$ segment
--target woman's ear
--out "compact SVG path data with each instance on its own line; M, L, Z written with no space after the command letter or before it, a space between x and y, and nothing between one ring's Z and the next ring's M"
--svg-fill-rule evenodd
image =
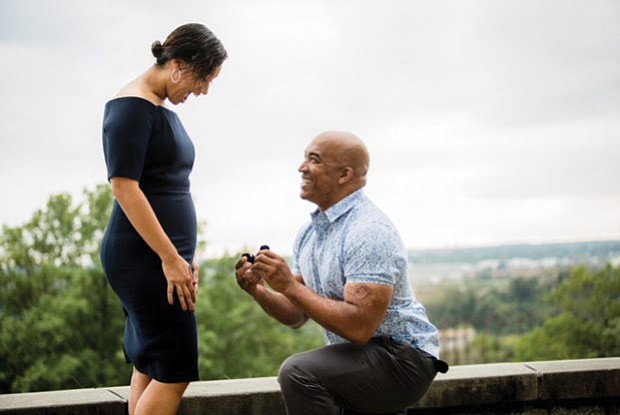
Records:
M174 59L170 59L170 69L173 70L179 70L180 68L179 62L178 60L173 58Z

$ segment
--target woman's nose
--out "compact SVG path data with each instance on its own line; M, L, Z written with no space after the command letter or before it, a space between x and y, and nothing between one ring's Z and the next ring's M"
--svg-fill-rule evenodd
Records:
M208 93L209 88L209 84L210 83L206 82L205 83L201 85L193 91L197 95L207 95Z

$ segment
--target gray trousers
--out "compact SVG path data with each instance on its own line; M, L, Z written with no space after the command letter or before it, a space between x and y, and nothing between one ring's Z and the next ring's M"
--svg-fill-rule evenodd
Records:
M314 350L293 355L282 364L278 378L288 415L340 415L383 414L388 415L405 414L407 407L418 400L426 393L437 373L435 366L436 359L424 352L405 344L398 343L387 337L376 337L363 347L347 342L330 345Z

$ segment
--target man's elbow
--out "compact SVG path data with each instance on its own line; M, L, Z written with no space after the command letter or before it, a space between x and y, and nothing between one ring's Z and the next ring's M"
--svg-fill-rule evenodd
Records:
M372 331L372 332L364 330L365 331L361 331L358 333L354 333L349 339L350 341L360 347L362 347L366 345L371 340L375 333L375 331Z
M308 319L307 317L302 317L294 321L287 322L286 324L289 328L294 329L298 329L305 325Z
M296 330L302 327L305 324L302 322L294 322L296 323L291 323L287 324L287 328L288 327L292 329Z

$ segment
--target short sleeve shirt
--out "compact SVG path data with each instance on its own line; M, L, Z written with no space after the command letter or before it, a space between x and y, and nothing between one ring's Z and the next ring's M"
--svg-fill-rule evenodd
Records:
M425 309L415 298L407 273L407 254L399 234L389 218L368 199L360 189L322 213L317 209L311 215L311 221L300 230L295 241L293 261L293 273L302 276L307 286L321 296L335 300L343 301L345 283L363 283L389 285L393 287L393 296L386 315L374 336L390 336L396 341L409 344L438 358L439 353L438 330L428 319ZM326 329L326 336L329 344L345 341L342 337Z

